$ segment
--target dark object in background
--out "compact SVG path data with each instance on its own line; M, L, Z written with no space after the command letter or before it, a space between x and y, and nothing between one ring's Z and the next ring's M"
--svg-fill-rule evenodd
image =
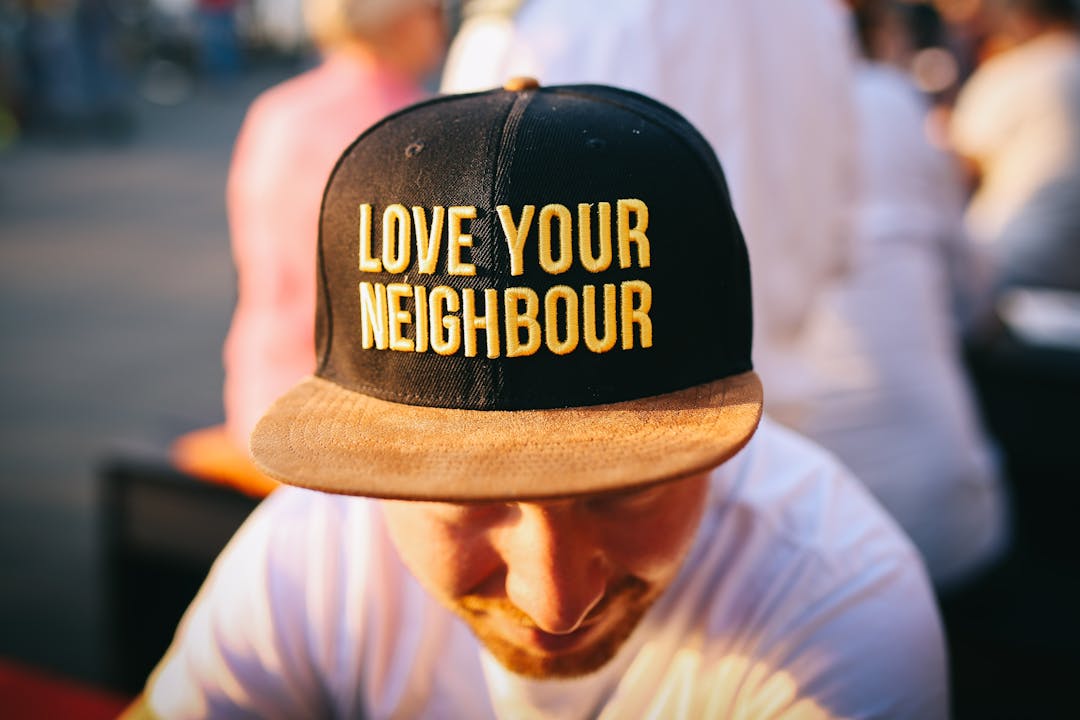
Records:
M1027 344L1000 326L967 347L967 360L986 421L1004 454L1013 508L1013 545L1006 559L972 584L941 598L951 658L954 717L958 720L1065 717L1076 707L1072 686L1080 666L1080 565L1076 550L1076 509L1080 503L1080 429L1076 408L1080 393L1080 352Z
M222 485L203 481L176 469L163 457L123 455L106 460L99 475L102 487L106 569L108 640L108 680L111 687L134 694L140 691L146 679L171 642L177 624L199 588L216 557L259 500Z

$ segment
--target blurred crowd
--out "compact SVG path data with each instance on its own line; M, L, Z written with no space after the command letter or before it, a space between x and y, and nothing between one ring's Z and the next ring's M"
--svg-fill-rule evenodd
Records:
M300 0L3 0L0 4L0 147L14 141L23 133L66 142L95 138L126 139L133 129L135 103L146 101L169 106L186 101L201 83L226 86L247 68L271 58L305 59L311 50L303 20Z

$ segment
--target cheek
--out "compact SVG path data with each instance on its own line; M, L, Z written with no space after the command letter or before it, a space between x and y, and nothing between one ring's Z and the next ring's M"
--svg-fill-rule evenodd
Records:
M415 503L387 502L380 503L390 536L403 562L418 581L437 598L448 599L457 597L479 584L485 578L497 570L498 560L487 541L485 533L463 531L459 528L430 517Z
M700 492L695 491L681 494L656 512L629 523L623 523L608 530L608 547L619 549L611 558L628 572L644 580L656 583L669 581L677 573L685 556L692 544L701 520L705 499L704 487Z
M619 533L623 537L613 540L612 544L621 550L613 559L630 573L648 582L659 582L667 580L674 576L693 540L697 522L692 525L685 522L671 523L656 522L639 525L628 532Z

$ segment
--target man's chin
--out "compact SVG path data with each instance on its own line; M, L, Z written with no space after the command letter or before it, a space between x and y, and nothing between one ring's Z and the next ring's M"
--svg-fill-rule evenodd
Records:
M474 626L473 630L479 640L496 660L507 669L515 674L534 679L565 679L581 677L597 671L612 659L629 636L640 619L640 613L633 618L627 618L611 631L580 647L567 650L547 650L536 648L527 648L516 645L497 635L484 632Z

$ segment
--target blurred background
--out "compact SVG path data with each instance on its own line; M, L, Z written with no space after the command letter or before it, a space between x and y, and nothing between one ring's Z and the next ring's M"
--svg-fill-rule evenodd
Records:
M0 668L5 660L98 687L131 691L132 681L112 655L108 576L105 467L111 457L152 457L179 433L222 421L222 347L237 294L223 200L232 147L248 105L258 92L310 66L315 58L303 31L298 0L243 0L233 3L234 24L204 49L195 0L2 0L0 8L0 349ZM171 562L181 579L168 586L169 573L145 577L148 593L179 592L181 607L223 535L212 531L197 560ZM11 688L0 678L0 716L8 716ZM176 534L200 535L198 523L183 527Z
M259 90L295 72L306 57L296 2L244 3L237 25L237 56L211 74L199 66L194 4L124 0L5 0L0 7L0 325L3 338L0 406L0 656L108 687L103 506L100 466L118 445L153 443L221 417L221 347L235 295L223 196L232 144L247 105Z
M316 64L316 57L301 20L300 0L0 0L0 716L16 717L28 687L85 694L87 704L70 716L106 716L137 692L222 543L257 501L258 493L217 483L195 483L170 462L169 446L184 433L222 423L222 348L238 293L225 210L225 186L234 142L249 104L260 92ZM976 386L980 413L1001 449L1014 508L1014 544L1007 558L972 590L945 599L948 620L964 640L952 650L965 660L956 681L969 717L1031 717L1065 705L1065 689L1080 668L1076 609L1080 600L1072 510L1080 477L1076 440L1080 426L1071 408L1080 398L1080 368L1075 325L1046 345L998 320L981 324L966 340L966 369ZM1007 45L982 0L905 2L912 47L899 61L926 102L924 132L933 145L950 152L948 125L958 92L979 65ZM450 30L461 20L458 2L447 8Z

